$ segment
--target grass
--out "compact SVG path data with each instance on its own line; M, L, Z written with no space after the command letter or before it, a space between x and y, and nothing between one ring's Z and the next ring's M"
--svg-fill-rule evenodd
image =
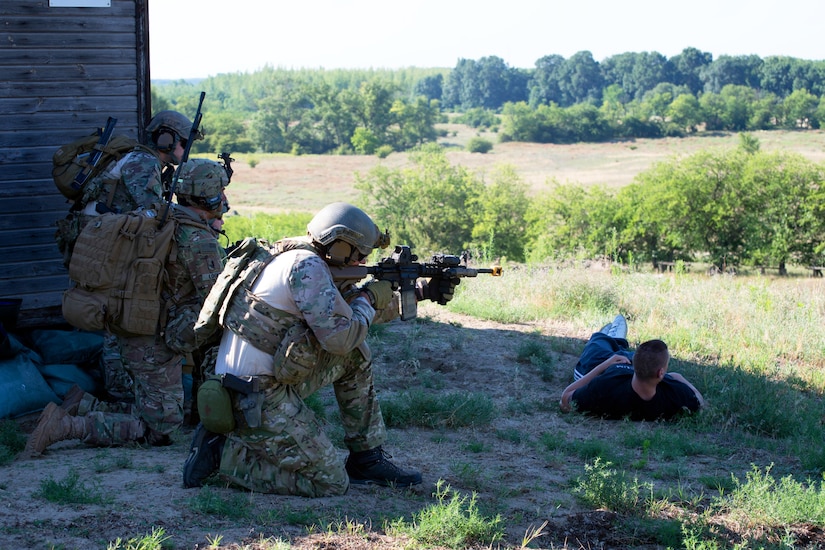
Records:
M219 492L208 487L204 487L196 495L189 500L189 505L192 510L197 513L210 515L233 520L244 519L250 517L252 507L247 495L235 492L225 493Z
M164 544L170 537L166 535L164 529L159 527L153 527L150 534L129 539L125 541L119 538L114 541L107 546L107 550L160 550L165 547Z
M25 448L27 437L21 430L17 422L9 420L0 420L0 466L7 464L13 461L18 454Z
M500 517L488 518L479 513L475 494L468 497L452 490L450 486L438 481L435 495L437 502L425 508L415 516L412 522L396 521L387 528L388 533L407 535L419 544L418 548L426 548L434 546L442 546L455 549L473 547L477 545L490 546L503 537Z
M104 494L94 482L81 481L80 476L77 472L71 470L63 480L56 480L50 476L40 482L39 490L33 496L44 499L50 502L61 504L107 504L112 502L113 498Z
M385 422L388 427L400 427L417 426L429 428L455 428L471 426L483 426L489 424L496 413L495 406L486 395L479 393L467 393L453 392L445 394L436 394L420 391L412 391L382 399L381 407Z
M475 173L488 174L501 165L511 165L534 192L545 190L549 181L574 182L587 186L600 185L615 189L630 183L637 174L649 168L654 162L711 148L735 148L740 141L737 133L717 133L683 138L639 139L630 141L565 145L522 143L496 143L488 154L476 154L464 150L468 143L478 135L476 130L460 124L446 124L450 136L439 140L446 147L449 160ZM332 200L355 201L357 194L353 187L356 173L365 173L378 165L393 169L407 165L408 153L394 153L383 159L373 156L336 156L265 154L238 155L232 182L227 192L231 206L245 214L252 212L300 212L313 213ZM825 161L825 131L772 131L755 133L763 151L785 151L798 153L816 162ZM494 134L484 133L482 137L495 141ZM256 159L255 167L250 167L249 158Z

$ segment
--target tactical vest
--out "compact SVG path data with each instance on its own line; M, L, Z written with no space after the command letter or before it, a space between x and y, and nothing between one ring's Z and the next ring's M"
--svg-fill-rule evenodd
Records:
M283 239L271 245L265 241L247 238L229 255L223 270L210 291L195 326L196 338L200 341L208 340L219 326L227 328L257 348L267 353L275 354L290 329L305 326L301 318L273 307L254 294L251 289L266 266L280 254L289 250L301 249L318 252L310 243L296 239Z

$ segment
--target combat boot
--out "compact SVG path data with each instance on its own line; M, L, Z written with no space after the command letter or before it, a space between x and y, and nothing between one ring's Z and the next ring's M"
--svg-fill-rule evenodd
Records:
M380 446L370 450L358 452L351 452L346 462L346 469L351 484L357 484L366 485L371 484L395 487L407 487L421 483L422 478L420 473L412 470L406 471L400 468L389 460L390 456Z
M224 435L211 432L205 429L203 425L199 423L195 429L189 455L184 464L183 475L183 484L185 488L201 487L204 480L210 476L219 468L221 456L226 438Z
M60 406L68 415L76 415L78 411L81 402L86 394L86 393L79 385L75 384L66 392L63 398L63 401Z
M59 441L75 439L84 439L90 432L86 417L71 416L63 409L51 401L45 408L40 417L37 425L28 440L25 451L30 456L39 455L49 446Z

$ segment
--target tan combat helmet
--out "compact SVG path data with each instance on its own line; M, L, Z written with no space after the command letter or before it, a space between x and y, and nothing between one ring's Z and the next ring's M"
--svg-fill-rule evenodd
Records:
M342 202L336 202L326 206L317 213L307 226L308 234L313 241L321 245L326 254L328 261L335 265L344 265L354 259L366 257L377 247L385 248L389 243L389 234L380 232L377 226L367 214L360 209L350 204Z

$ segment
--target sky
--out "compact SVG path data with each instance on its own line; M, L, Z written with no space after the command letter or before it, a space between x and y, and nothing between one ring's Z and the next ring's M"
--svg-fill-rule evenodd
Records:
M499 57L510 67L533 68L537 59L554 53L567 58L580 51L590 51L596 61L624 52L658 52L669 58L690 46L712 54L714 59L722 55L788 56L808 60L825 60L825 43L820 34L825 15L825 0L690 0L677 2L662 0L417 0L404 2L390 0L149 0L150 36L150 72L152 80L201 78L222 73L253 72L265 66L289 69L397 69L407 67L454 68L460 59L476 60L489 56Z

